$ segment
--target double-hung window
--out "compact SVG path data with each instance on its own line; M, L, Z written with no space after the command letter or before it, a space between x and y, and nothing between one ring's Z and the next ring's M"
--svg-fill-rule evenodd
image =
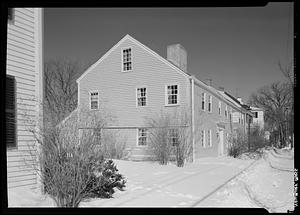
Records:
M218 112L220 116L221 114L221 101L219 101L218 104Z
M99 97L98 92L90 92L90 108L91 110L95 110L99 109Z
M211 147L212 145L212 131L210 130L208 130L208 146Z
M212 112L212 96L210 95L208 95L208 112Z
M202 97L201 106L202 110L206 111L205 110L205 103L206 97L206 93L202 93Z
M138 144L139 146L143 146L147 145L147 129L145 128L139 128L138 131Z
M123 49L122 52L123 56L122 57L122 67L123 71L131 71L132 69L132 52L131 48L126 48L128 49Z
M146 89L145 87L143 88L137 88L137 106L146 106L147 102L146 104Z
M179 89L178 85L167 85L166 88L166 94L167 98L166 99L167 105L175 105L179 104Z
M168 131L168 135L169 143L173 145L171 146L177 146L179 142L179 137L177 129L169 129Z
M5 131L6 139L6 147L10 148L11 147L16 147L17 145L16 132L16 82L14 77L12 76L6 76L6 82L5 101L5 108L6 128L6 133Z
M205 130L201 130L201 141L202 147L205 147Z
M225 118L227 118L228 114L228 109L226 104L225 109Z

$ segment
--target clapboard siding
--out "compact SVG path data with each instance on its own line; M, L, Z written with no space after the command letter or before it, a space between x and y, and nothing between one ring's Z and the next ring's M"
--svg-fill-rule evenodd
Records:
M42 41L41 32L42 22L41 13L42 9L36 8L14 8L14 13L13 22L8 22L7 41L7 65L6 69L7 74L14 76L16 80L16 99L17 109L16 113L17 131L17 147L7 149L7 157L8 187L10 188L22 186L35 187L37 180L35 172L33 169L32 164L36 164L36 144L34 136L28 129L30 124L36 124L35 120L39 110L38 104L36 100L39 99L39 95L41 88L40 78L42 65L42 54L41 49Z
M100 109L107 111L114 117L113 125L129 127L133 126L142 127L146 125L145 122L146 117L152 117L161 111L170 112L185 109L189 106L189 82L187 75L161 60L161 58L146 50L146 48L130 39L126 39L113 50L102 62L98 64L79 81L79 105L85 108L89 108L89 92L94 90L99 91ZM165 106L165 88L167 84L177 84L179 87L179 105L175 106ZM131 47L132 51L133 70L128 72L121 72L122 62L122 49ZM146 86L147 90L147 107L136 107L136 87ZM125 147L134 149L137 145L137 129L128 129L126 132L127 141Z
M19 187L23 187L26 186L26 187L35 189L37 187L37 183L36 179L32 180L28 180L24 181L14 182L9 183L8 188L10 189Z

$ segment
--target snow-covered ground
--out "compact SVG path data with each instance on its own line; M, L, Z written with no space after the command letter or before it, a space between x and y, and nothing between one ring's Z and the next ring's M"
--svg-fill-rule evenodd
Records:
M294 205L296 200L294 186L294 165L293 152L287 152L283 150L278 151L280 154L275 153L272 149L264 152L263 156L248 170L244 172L206 200L202 202L199 206L224 207L261 207L266 209L270 212L285 212L294 210Z
M274 167L280 166L282 158L267 156L270 154L266 154L266 159L235 159L230 157L204 158L198 160L192 164L187 164L184 168L179 168L172 164L163 166L153 162L136 162L119 160L115 160L120 173L126 177L127 181L126 191L116 191L112 199L91 199L80 204L80 207L189 207L193 206L200 207L265 207L270 211L282 211L293 210L294 199L294 173L287 170L283 171L272 168L268 163L269 157ZM20 206L41 207L54 206L54 202L50 198L34 192L22 189L10 190L9 199L9 207ZM285 159L283 167L292 169L291 164L291 160ZM220 189L217 189L232 178L234 179ZM234 177L248 167L250 167L237 177Z

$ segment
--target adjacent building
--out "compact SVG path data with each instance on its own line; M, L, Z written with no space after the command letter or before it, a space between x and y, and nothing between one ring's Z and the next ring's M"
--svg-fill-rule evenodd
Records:
M42 46L43 42L42 24L43 10L39 8L8 8L7 35L7 49L6 72L5 110L6 124L5 139L7 151L7 179L8 189L25 186L32 188L37 187L37 175L33 165L36 161L35 153L37 149L34 135L29 131L29 127L33 125L37 128L39 125L39 117L42 116L42 110L39 105L42 101L43 54L43 50Z

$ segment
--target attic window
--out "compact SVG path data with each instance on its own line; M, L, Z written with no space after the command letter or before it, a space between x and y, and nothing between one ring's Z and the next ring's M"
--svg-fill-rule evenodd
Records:
M122 64L123 71L131 71L132 69L132 55L131 48L126 48L128 49L123 49L122 54L123 52L123 59L122 57L123 61L122 59L123 62L123 66Z
M98 92L91 92L90 95L90 109L93 110L97 110L99 107L99 101Z

